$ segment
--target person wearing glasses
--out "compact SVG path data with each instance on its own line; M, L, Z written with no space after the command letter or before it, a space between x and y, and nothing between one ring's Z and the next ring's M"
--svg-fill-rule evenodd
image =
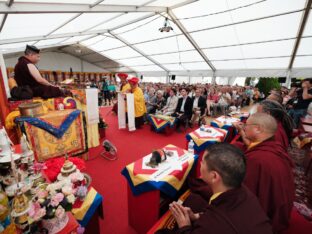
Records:
M256 109L258 113L266 113L274 117L277 122L277 130L275 133L274 137L276 141L280 142L283 146L286 151L287 149L290 141L289 141L293 131L294 126L293 119L287 114L286 110L282 105L275 101L271 100L263 100L263 101L259 103L256 105ZM245 132L243 128L243 123L233 123L233 125L238 131L240 135L243 142L236 142L235 145L244 151L247 149L250 144L250 140L246 138L246 136Z
M287 228L289 224L290 215L293 204L295 191L293 173L292 171L293 163L281 142L276 141L274 137L277 127L277 123L274 117L265 113L255 113L249 117L243 127L243 131L245 136L245 140L249 142L245 151L247 162L246 176L244 180L245 185L257 196L262 207L270 219L272 224L274 233L279 233Z

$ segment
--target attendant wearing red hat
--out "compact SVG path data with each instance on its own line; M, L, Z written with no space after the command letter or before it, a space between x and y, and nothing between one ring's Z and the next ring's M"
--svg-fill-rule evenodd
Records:
M117 73L117 75L120 79L121 84L120 88L120 92L124 94L131 91L131 87L127 80L128 74L124 73ZM117 115L118 109L118 103L115 103L113 107L113 113L114 111Z
M131 87L131 91L134 95L134 101L135 119L135 126L137 129L141 128L141 124L142 126L144 122L143 117L146 112L146 108L145 101L142 89L139 87L138 86L139 78L135 77L130 78L132 79L128 79L128 81Z
M121 81L121 85L120 90L122 93L126 93L131 91L131 88L128 82L127 83L128 74L124 73L118 73L117 76L119 77Z

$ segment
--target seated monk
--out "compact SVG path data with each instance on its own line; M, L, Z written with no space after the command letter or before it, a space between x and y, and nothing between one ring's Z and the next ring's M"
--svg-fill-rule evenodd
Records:
M19 58L14 70L16 83L19 87L28 86L32 91L34 97L40 97L45 99L63 96L66 96L66 94L71 94L67 91L63 90L58 87L53 85L43 78L35 65L39 62L40 58L40 50L34 46L26 45L25 55Z
M257 113L266 113L274 117L277 122L277 131L276 131L274 136L275 140L279 142L283 145L284 149L288 150L287 149L289 145L289 138L291 137L294 126L293 120L291 118L287 113L283 106L277 102L275 101L269 100L265 100L257 104ZM233 124L238 130L239 134L240 134L245 145L245 146L240 142L235 143L235 145L245 151L246 149L250 144L250 140L247 139L243 128L243 123L233 123Z
M265 113L255 113L249 117L244 127L245 136L250 142L245 152L247 163L247 169L244 183L258 198L262 207L270 219L275 233L279 233L280 232L288 227L291 210L293 205L295 188L294 187L294 181L292 169L293 163L283 145L275 140L274 137L277 127L277 122L272 116Z
M201 174L204 181L211 187L213 194L209 202L203 199L198 198L194 199L192 193L183 205L176 202L170 203L170 210L178 225L178 230L173 230L161 229L156 233L191 233L195 234L222 233L230 234L234 233L247 234L254 233L263 234L272 233L272 228L267 217L261 207L256 197L242 184L246 171L246 160L244 154L232 145L225 143L210 145L205 152L201 165Z
M260 113L266 113L274 117L277 122L277 130L275 134L275 140L281 143L286 150L289 146L289 140L292 135L294 124L292 119L287 113L287 112L283 106L279 103L275 101L267 100L263 100L265 101L260 102L257 107L257 112Z

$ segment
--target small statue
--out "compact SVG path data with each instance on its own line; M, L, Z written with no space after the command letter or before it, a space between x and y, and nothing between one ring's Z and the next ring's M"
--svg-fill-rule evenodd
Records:
M28 213L27 213L30 208L30 204L28 199L22 192L20 187L19 186L20 180L20 176L18 176L17 186L18 188L15 196L12 203L12 210L11 215L13 219L16 226L22 229L26 228L28 225Z
M0 156L7 156L11 154L11 147L12 143L6 132L4 128L3 128L1 129L0 130Z
M154 150L152 153L152 155L149 162L147 163L146 164L146 165L151 167L153 168L157 167L160 163L166 160L167 158L166 152L162 149L157 149L159 150Z

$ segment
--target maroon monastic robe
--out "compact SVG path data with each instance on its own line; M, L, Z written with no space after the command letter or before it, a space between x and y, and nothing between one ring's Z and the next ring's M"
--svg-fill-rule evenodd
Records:
M184 206L189 207L195 212L203 211L198 220L194 221L191 226L187 226L173 231L162 230L157 233L206 234L252 234L267 234L272 233L272 228L267 217L259 204L257 199L246 187L242 186L241 188L233 189L223 193L213 200L209 206L207 201L195 194L195 199L192 195L185 201Z
M292 169L293 165L292 161L289 157L283 145L271 138L245 151L247 162L247 169L244 183L258 198L262 207L270 219L273 227L273 232L280 232L288 227L291 210L293 205L295 188L294 187L294 181Z
M14 72L15 73L14 78L19 86L29 86L29 87L33 92L33 96L36 97L40 97L44 98L44 99L57 97L64 96L64 92L59 88L58 87L40 84L31 74L27 65L33 63L25 57L23 56L18 59L18 62L15 67Z
M275 133L275 140L281 143L283 147L287 150L287 149L289 145L289 139L281 122L280 121L276 122L278 123L277 129Z

